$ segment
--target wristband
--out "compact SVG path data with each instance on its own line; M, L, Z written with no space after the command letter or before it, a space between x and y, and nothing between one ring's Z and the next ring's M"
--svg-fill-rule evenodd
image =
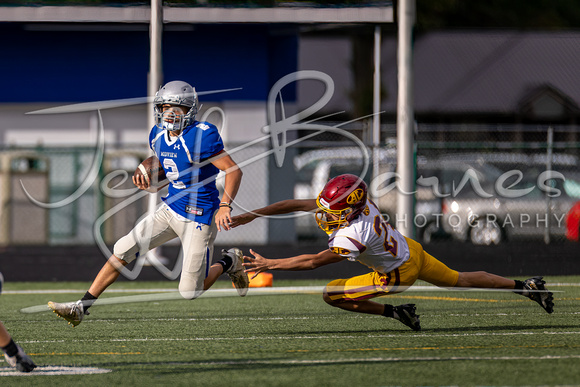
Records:
M222 203L221 202L219 206L220 208L224 207L228 207L231 211L232 210L232 206L229 203L223 202Z

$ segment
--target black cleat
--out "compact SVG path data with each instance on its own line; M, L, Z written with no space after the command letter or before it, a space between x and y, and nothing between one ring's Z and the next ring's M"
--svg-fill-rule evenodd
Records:
M416 309L415 304L405 304L394 307L397 317L393 317L398 320L415 331L420 331L421 329L419 317L420 316L415 313Z
M524 288L522 294L527 297L541 305L545 309L547 313L552 313L554 304L553 301L553 293L549 291L545 288L545 282L541 276L531 278L524 281Z
M18 351L14 356L9 356L6 354L4 355L7 363L12 367L17 369L18 371L28 373L32 371L33 369L37 367L30 357L29 357L19 345L17 345Z

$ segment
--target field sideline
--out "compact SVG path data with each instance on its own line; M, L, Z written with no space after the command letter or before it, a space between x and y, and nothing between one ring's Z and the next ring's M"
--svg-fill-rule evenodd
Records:
M76 329L43 308L48 301L74 301L84 293L89 283L7 282L0 300L0 317L19 344L23 346L40 368L29 375L18 374L0 360L0 382L2 386L71 384L78 383L84 386L122 385L161 386L379 386L402 385L482 385L511 386L580 385L580 276L546 277L549 289L555 292L555 312L550 315L533 302L509 292L467 291L446 291L421 285L403 293L379 299L392 304L415 303L421 316L422 332L414 332L395 320L346 312L326 305L321 299L320 290L327 280L274 280L275 288L251 289L247 297L240 299L227 281L221 281L200 299L193 301L174 299L177 282L118 282L102 296L102 304L93 306L91 313Z

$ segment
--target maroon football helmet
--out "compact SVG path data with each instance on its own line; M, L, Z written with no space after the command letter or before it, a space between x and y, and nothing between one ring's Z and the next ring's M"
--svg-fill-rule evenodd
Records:
M350 174L343 174L329 180L318 196L316 202L319 208L315 215L318 226L327 233L331 233L335 230L345 227L361 213L366 206L367 198L367 185L360 177Z

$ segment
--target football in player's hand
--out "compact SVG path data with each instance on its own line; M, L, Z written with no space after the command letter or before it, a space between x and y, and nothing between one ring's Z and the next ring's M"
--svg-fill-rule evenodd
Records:
M151 156L142 162L134 172L133 180L137 186L139 186L139 182L143 180L145 188L142 188L150 192L156 192L167 184L165 172L159 160L156 156Z

